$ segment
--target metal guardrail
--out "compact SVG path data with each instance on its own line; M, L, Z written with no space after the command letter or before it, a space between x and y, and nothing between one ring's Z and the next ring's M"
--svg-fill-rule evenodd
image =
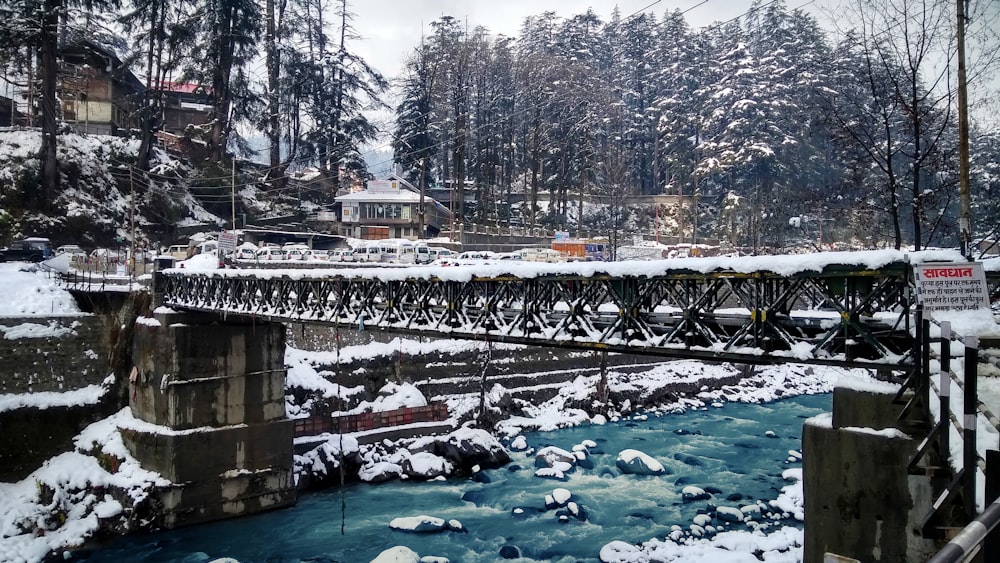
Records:
M989 535L995 530L1000 522L1000 496L993 502L941 550L930 559L927 563L965 563L973 560L980 552ZM985 560L989 562L996 561L995 554L987 554Z
M94 270L86 271L71 270L59 275L59 279L62 286L69 290L94 293L95 292L123 292L144 291L148 290L152 278L148 276L141 276L137 277L126 275L112 274Z
M1000 470L1000 452L987 450L985 458L978 449L978 428L981 420L1000 431L1000 419L978 396L979 365L986 362L1000 368L1000 359L983 353L977 336L962 336L953 331L949 322L935 323L932 319L922 319L922 311L918 308L920 331L923 383L915 388L913 401L922 402L932 417L931 401L936 400L937 410L936 421L910 462L910 474L933 473L952 476L918 527L924 537L944 539L943 529L940 525L940 514L948 510L951 502L961 493L963 513L969 518L977 514L978 474L982 470L987 478L986 485L988 506L931 560L936 563L968 561L977 555L1000 520L1000 500L991 499L1000 484L994 474ZM952 431L962 440L961 468L956 471L950 463ZM930 375L930 362L934 340L940 346L936 354L939 365L937 382ZM962 368L959 374L953 367L952 343L960 344L963 349L961 356ZM962 413L956 413L952 403L952 386L962 392ZM1000 557L996 547L991 547L985 560L993 561ZM932 323L940 327L940 336L933 340L929 334ZM921 460L930 462L926 465L920 465Z

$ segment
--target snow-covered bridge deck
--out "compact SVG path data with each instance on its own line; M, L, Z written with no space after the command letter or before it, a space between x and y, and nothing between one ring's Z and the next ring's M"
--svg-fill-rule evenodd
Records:
M758 363L794 361L823 364L905 368L913 366L911 264L930 261L960 262L963 258L955 251L917 252L875 251L733 258L692 258L646 262L545 264L496 262L453 267L427 266L387 269L167 271L159 274L155 283L159 302L171 308L277 320L335 325L349 329L380 330L524 344L650 354L663 356Z

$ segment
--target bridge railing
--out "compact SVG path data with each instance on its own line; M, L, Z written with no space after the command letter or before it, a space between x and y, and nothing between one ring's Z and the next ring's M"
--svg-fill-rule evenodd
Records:
M74 270L59 274L59 281L62 286L70 290L85 292L100 292L115 291L126 292L143 291L147 288L148 280L143 280L127 274L121 275L93 269Z

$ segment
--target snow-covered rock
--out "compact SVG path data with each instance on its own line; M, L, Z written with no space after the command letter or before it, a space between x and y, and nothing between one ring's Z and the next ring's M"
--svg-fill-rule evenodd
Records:
M631 449L627 449L620 452L616 460L616 465L622 472L627 474L648 475L660 475L668 473L666 468L658 461L647 454L638 450Z
M397 479L404 474L403 469L400 465L394 463L382 461L369 465L363 466L359 472L358 476L362 481L374 483L384 482L393 479Z
M420 563L420 557L416 552L405 546L396 546L383 551L374 559L369 563Z
M683 488L681 492L683 502L689 502L701 500L706 500L711 498L711 496L708 492L701 488L693 485L688 485Z
M561 506L565 505L572 497L572 493L568 489L562 488L555 488L551 493L553 498L558 505Z
M447 531L464 531L464 528L460 522L456 520L445 521L444 519L436 517L424 515L409 517L399 517L392 520L389 525L391 529L419 533L431 533Z
M745 517L743 512L738 508L723 506L716 508L716 517L720 520L728 522L743 522Z
M758 520L762 517L761 506L757 504L753 504L751 505L747 505L740 507L740 511L744 514L744 520Z
M551 509L561 507L566 505L572 497L572 493L568 490L564 488L556 488L549 494L545 496L544 502L546 509Z
M542 467L544 468L537 469L534 474L537 477L554 479L558 480L563 481L567 480L565 473L554 468Z
M632 561L644 561L640 558L643 552L641 548L625 541L615 540L603 546L599 553L599 559L603 562L613 561L617 562Z
M526 440L523 435L517 435L511 442L509 446L511 450L516 451L524 451L528 449L528 445Z
M478 465L482 468L495 468L503 466L511 461L509 454L506 449L493 435L482 429L467 428L463 427L455 430L444 437L428 437L417 441L410 447L412 451L427 451L447 460L456 468L468 473L472 473L472 468Z
M575 464L576 458L574 454L563 449L553 446L547 446L538 451L535 456L535 466L539 468L549 467L552 468L556 466L556 463L560 462L567 464L571 467Z
M409 477L421 480L429 480L440 476L444 476L450 474L454 468L448 460L428 452L418 452L408 457L402 464L402 471Z
M373 403L373 410L378 412L394 410L409 407L421 407L427 405L427 400L417 387L410 383L404 383L398 384L389 382L379 390L379 395Z

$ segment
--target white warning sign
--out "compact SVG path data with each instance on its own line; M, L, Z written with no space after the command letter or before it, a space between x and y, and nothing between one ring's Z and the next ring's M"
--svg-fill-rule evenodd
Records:
M980 262L970 262L968 263L929 263L914 265L914 273L918 302L924 305L925 310L951 310L956 311L989 308L989 297L984 268Z

